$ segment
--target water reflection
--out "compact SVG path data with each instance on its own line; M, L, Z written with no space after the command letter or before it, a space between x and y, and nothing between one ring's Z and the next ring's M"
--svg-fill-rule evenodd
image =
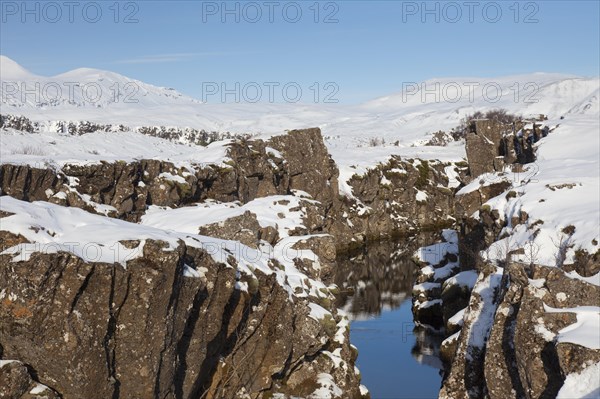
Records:
M379 316L382 311L396 309L407 299L411 298L412 287L416 271L416 265L410 260L412 245L389 242L381 242L372 245L361 252L348 257L338 259L338 265L333 281L342 289L337 298L336 305L346 311L356 320L368 319Z
M341 289L337 299L337 306L345 310L353 320L351 326L351 341L359 349L358 366L361 371L363 382L370 390L373 398L430 398L437 397L441 381L441 373L442 363L439 359L439 348L443 337L434 334L430 331L414 325L411 308L411 295L417 267L411 260L412 255L419 246L429 243L428 237L421 237L411 240L397 243L383 242L371 245L364 251L338 260L338 267L332 279Z

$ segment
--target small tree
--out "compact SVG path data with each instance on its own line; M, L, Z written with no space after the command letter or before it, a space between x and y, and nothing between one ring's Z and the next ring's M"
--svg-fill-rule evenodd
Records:
M568 235L562 232L558 232L555 238L551 238L551 240L556 249L555 259L556 263L556 267L563 268L567 255L568 250L571 246L572 235Z
M533 267L538 261L539 255L542 247L538 244L532 239L526 243L524 247L526 261L528 262L530 267Z

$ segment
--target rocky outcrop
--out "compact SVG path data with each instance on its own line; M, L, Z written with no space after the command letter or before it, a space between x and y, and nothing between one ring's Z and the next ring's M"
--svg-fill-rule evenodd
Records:
M554 267L534 266L527 272L521 264L514 263L505 268L501 280L493 268L488 268L480 274L466 314L450 370L444 381L440 398L553 398L559 391L566 375L581 371L586 365L600 361L600 351L554 340L559 331L577 321L572 313L548 312L545 306L556 308L574 308L578 306L598 306L600 287L570 278L561 270ZM482 335L478 340L475 334ZM496 275L496 279L489 277Z
M31 367L33 381L41 381L66 398L114 397L209 398L268 397L277 394L304 398L330 389L334 397L364 398L354 364L356 352L349 344L348 319L336 311L332 294L319 281L335 273L337 240L328 231L328 224L339 201L336 167L328 153L317 128L267 140L231 142L225 163L180 168L167 161L149 160L64 166L61 170L5 164L0 169L1 194L27 201L43 201L137 223L150 205L177 208L207 200L229 202L235 207L262 197L295 193L299 196L297 210L284 198L277 201L303 216L302 222L282 235L278 228L261 224L252 211L211 224L199 224L197 233L230 240L240 246L263 250L272 274L256 271L253 279L230 266L215 261L206 251L180 243L176 250L164 251L164 242L145 240L142 257L127 261L127 268L117 263L95 263L66 252L50 253L36 252L29 258L14 259L12 253L0 255L0 354L3 359L15 359ZM21 236L2 230L0 246L3 250L28 241ZM318 296L305 296L303 289L286 286L288 277L297 280L304 288L318 290ZM25 398L18 388L11 388L11 395ZM291 264L297 271L287 277L285 270ZM137 242L121 242L128 248L141 244ZM278 245L289 250L281 258ZM272 215L274 221L286 215Z
M363 175L355 175L347 182L352 190L353 198L342 197L336 206L330 230L341 241L346 242L347 248L359 247L369 242L403 236L415 235L420 232L435 231L453 224L453 189L448 188L448 178L443 170L448 165L435 161L427 161L408 159L392 156L388 162L370 169Z
M79 207L88 211L135 222L139 221L149 205L180 207L211 199L224 202L239 201L246 203L260 197L304 191L320 203L319 215L326 221L320 229L333 235L339 252L358 247L368 242L437 228L453 224L453 190L446 188L449 180L444 172L446 164L393 157L387 163L376 166L363 175L354 175L348 183L352 187L354 199L339 194L338 169L328 152L319 129L304 129L266 140L239 140L229 144L228 157L224 164L193 165L189 168L178 167L170 162L155 160L143 160L129 163L121 162L106 162L84 165L66 165L59 170L48 167L6 164L0 165L0 187L2 194L29 201L46 201L65 206Z
M472 177L480 176L485 173L503 170L504 162L504 157L498 154L505 152L503 146L504 143L503 138L506 133L503 125L496 121L486 120L477 120L473 122L474 127L471 132L467 133L465 140L465 144L470 173Z
M149 241L145 244L143 257L128 261L126 269L118 265L90 263L68 253L34 254L26 261L12 263L8 255L1 255L0 283L3 288L0 301L0 341L5 359L18 359L34 368L36 379L42 381L65 398L120 397L194 398L204 395L212 398L262 397L278 392L307 398L319 385L319 373L331 374L337 386L351 397L361 397L353 365L355 355L350 347L345 323L332 307L330 319L312 318L308 300L295 297L293 301L274 276L256 272L257 281L248 281L248 291L236 289L236 270L216 262L204 251L180 244L176 251L163 251L164 243ZM203 274L198 278L186 277L182 269L192 266ZM17 382L11 392L18 397L17 392L26 383ZM18 379L11 374L7 378Z
M469 173L472 179L486 173L501 172L505 171L505 167L519 167L518 164L532 163L535 159L534 150L530 143L524 142L522 138L519 143L520 148L515 148L515 134L518 130L523 129L525 125L523 121L519 121L512 124L504 124L496 120L488 119L476 119L471 122L465 137L465 145L467 157L469 165Z
M0 114L0 129L13 129L30 133L39 133L43 131L48 131L73 135L80 135L98 132L108 132L117 134L121 132L135 132L154 137L165 139L173 142L204 146L216 141L231 139L248 139L252 136L248 134L234 134L227 132L205 131L207 130L184 127L148 126L133 127L120 124L102 124L89 121L66 121L62 120L56 121L38 122L34 122L23 116Z
M59 399L60 397L55 391L48 387L35 381L31 375L29 368L21 362L17 361L12 361L0 360L0 397L4 398L13 399Z

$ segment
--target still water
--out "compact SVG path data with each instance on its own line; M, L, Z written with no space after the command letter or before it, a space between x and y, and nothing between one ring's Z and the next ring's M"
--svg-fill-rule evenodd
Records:
M362 383L368 387L373 399L401 399L436 398L441 384L441 372L442 364L437 355L442 338L415 326L411 310L411 297L412 287L416 273L416 265L409 259L418 246L417 239L409 242L397 243L385 242L372 245L358 255L338 260L338 269L333 281L342 289L337 299L337 305L348 313L351 319L351 342L358 348L359 354L357 362L362 375Z

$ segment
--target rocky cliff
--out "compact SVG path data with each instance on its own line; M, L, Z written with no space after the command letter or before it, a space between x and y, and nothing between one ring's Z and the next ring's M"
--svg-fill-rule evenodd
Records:
M52 392L66 398L114 397L211 398L292 396L307 397L362 397L367 394L353 365L357 354L348 341L348 318L336 310L332 291L320 281L336 275L336 254L380 239L448 225L452 194L442 163L395 158L351 179L352 198L339 194L338 169L325 146L319 129L308 129L265 140L240 139L229 142L224 162L181 165L156 159L127 162L102 162L11 164L0 165L0 187L2 191L1 266L0 358L15 360L3 362L0 377L10 382L10 397L35 397ZM147 226L185 232L175 244L155 231L144 239L142 233L122 234ZM224 258L214 259L214 248L202 244L212 236L235 248ZM36 135L25 119L5 118L3 123ZM229 211L203 220L197 204L205 204L208 214L217 206ZM127 257L105 257L106 248L120 248ZM80 226L98 224L88 236ZM104 254L88 256L90 247ZM264 264L260 270L248 265L257 262ZM247 260L258 250L258 259ZM42 393L39 382L49 387ZM103 234L106 222L111 233ZM65 237L75 237L76 246Z
M6 381L11 397L148 397L175 398L364 397L368 395L355 368L356 351L348 342L348 318L336 308L338 287L324 282L340 281L340 255L376 241L442 229L442 242L418 250L416 261L420 267L413 290L413 312L420 329L439 333L438 350L448 369L440 395L447 398L512 397L554 397L567 376L598 360L598 350L558 340L562 330L579 318L579 310L600 305L594 276L600 271L598 254L579 250L577 262L553 268L510 258L527 255L526 245L506 246L501 258L490 256L502 252L499 243L526 227L533 235L543 221L533 220L521 206L518 185L527 184L534 172L520 164L500 127L480 121L474 137L467 136L468 166L394 156L343 182L349 189L340 191L339 173L318 129L297 130L265 140L236 139L228 142L223 160L183 164L159 159L102 162L44 163L3 163L0 167L1 211L0 242L0 359L0 381ZM92 256L81 248L89 245L104 254L110 247L112 257ZM10 118L11 127L30 131L27 120ZM565 254L575 228L563 228ZM547 185L551 192L575 187L568 185ZM398 290L382 283L381 290Z
M421 248L417 253L417 261L421 266L413 292L413 311L416 320L445 338L440 347L440 356L447 366L439 398L553 398L572 394L560 392L568 378L573 380L600 361L600 345L597 326L600 319L600 254L575 247L573 218L537 220L529 215L545 201L559 201L575 185L543 184L543 197L528 207L527 190L539 190L535 186L544 175L537 172L544 166L519 164L513 147L499 159L498 154L506 145L501 127L486 121L477 121L477 131L469 134L466 141L470 172L475 174L456 194L454 207L459 229L443 231L441 243ZM594 238L588 247L595 248L598 241ZM539 242L548 234L545 248ZM589 393L585 387L579 386L581 394ZM545 222L558 227L543 228ZM550 178L561 179L554 171ZM543 260L553 265L539 264ZM561 157L569 157L563 150ZM567 252L575 255L569 259Z
M369 394L359 386L360 375L354 365L356 350L349 345L348 319L336 310L331 290L320 281L335 266L336 244L325 226L337 197L337 170L325 147L318 129L294 132L270 141L232 141L225 164L204 164L185 169L161 160L65 165L59 170L28 165L2 164L0 174L2 194L0 276L0 358L0 381L7 381L5 396L13 398L44 397L51 392L66 398L138 398L329 397L362 397ZM193 230L172 240L170 230L158 230L142 220L149 210L175 209L194 212L194 203L222 204L237 215L196 221ZM96 225L87 235L81 228ZM89 248L102 253L89 257ZM250 210L236 212L246 203ZM41 390L41 381L49 388Z

